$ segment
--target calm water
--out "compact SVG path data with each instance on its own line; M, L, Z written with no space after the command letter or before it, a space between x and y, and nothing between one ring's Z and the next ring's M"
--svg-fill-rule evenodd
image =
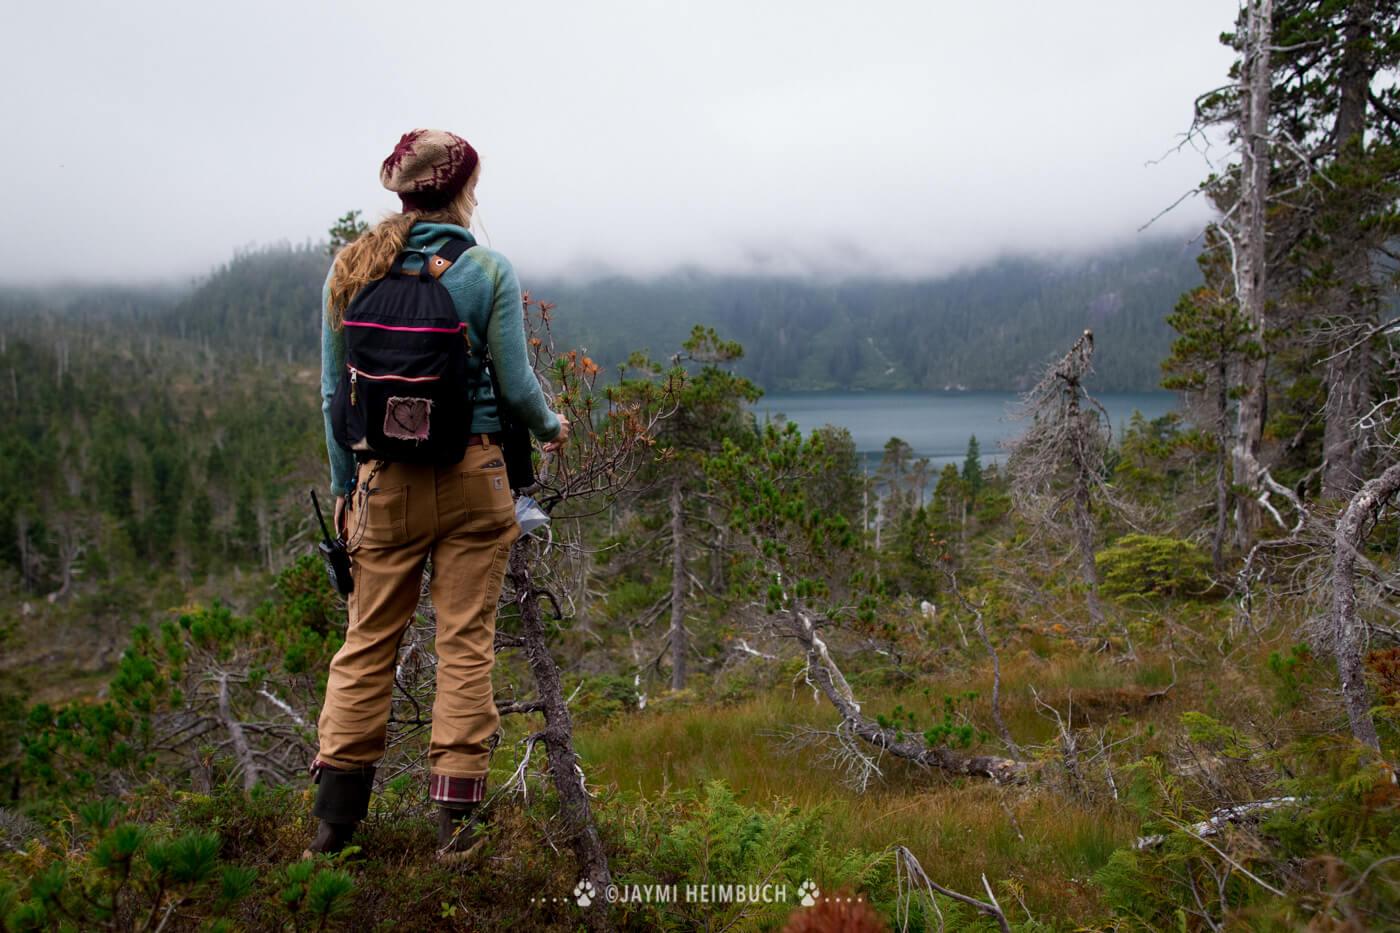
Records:
M859 451L869 460L878 460L886 442L895 435L912 445L916 456L928 456L937 469L949 462L961 464L970 434L978 436L983 463L1002 459L1001 442L1018 434L1021 426L1010 418L1009 411L1018 398L1014 393L992 392L860 393L838 392L766 394L756 406L760 420L780 413L797 423L804 432L829 424L849 429ZM1174 408L1176 398L1171 392L1146 393L1104 393L1096 396L1112 417L1115 439L1136 409L1149 418L1159 417Z

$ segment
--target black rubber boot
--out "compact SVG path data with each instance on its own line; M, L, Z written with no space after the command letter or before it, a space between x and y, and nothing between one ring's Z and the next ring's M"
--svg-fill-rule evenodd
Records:
M485 839L476 838L475 829L479 821L477 814L479 803L440 805L438 813L438 856L441 862L452 863L466 861L480 846Z
M333 854L341 851L349 844L361 820L367 815L375 768L369 767L353 770L342 770L322 765L317 776L318 790L312 813L320 822L315 837L303 854L304 859L319 854Z
M304 852L302 857L307 858L320 854L334 854L340 852L349 844L358 826L358 822L344 823L335 823L320 819L315 837Z

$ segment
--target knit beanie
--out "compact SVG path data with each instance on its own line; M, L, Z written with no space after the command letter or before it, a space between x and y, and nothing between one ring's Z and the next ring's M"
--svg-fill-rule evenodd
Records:
M392 152L382 163L379 177L385 188L399 195L403 211L429 211L443 208L450 204L467 182L478 163L478 154L465 139L444 130L415 129L403 135Z

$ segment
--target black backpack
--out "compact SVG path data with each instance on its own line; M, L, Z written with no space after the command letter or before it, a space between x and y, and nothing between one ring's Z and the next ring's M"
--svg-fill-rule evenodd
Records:
M486 354L472 352L465 323L459 320L451 295L438 278L470 247L466 240L452 238L434 255L426 257L418 270L404 270L405 252L396 257L387 275L364 286L345 310L346 365L332 400L332 427L336 441L359 458L443 465L455 464L465 455L476 393Z

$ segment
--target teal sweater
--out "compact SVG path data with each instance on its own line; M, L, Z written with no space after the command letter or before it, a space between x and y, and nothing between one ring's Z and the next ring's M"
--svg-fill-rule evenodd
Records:
M439 279L451 294L459 319L467 325L472 345L480 348L485 340L493 360L504 403L542 442L554 439L561 430L557 415L552 411L528 360L521 291L514 269L506 258L498 252L476 244L471 234L460 226L436 223L418 223L411 229L407 248L432 256L451 235L468 240L471 246ZM352 490L355 472L353 455L337 443L332 432L331 404L345 361L345 331L330 328L327 314L331 277L328 273L322 292L322 361L321 386L332 491L339 496ZM488 379L479 386L471 427L473 434L500 431L497 402ZM490 332L483 333L489 312ZM405 267L413 269L418 263L408 260Z

